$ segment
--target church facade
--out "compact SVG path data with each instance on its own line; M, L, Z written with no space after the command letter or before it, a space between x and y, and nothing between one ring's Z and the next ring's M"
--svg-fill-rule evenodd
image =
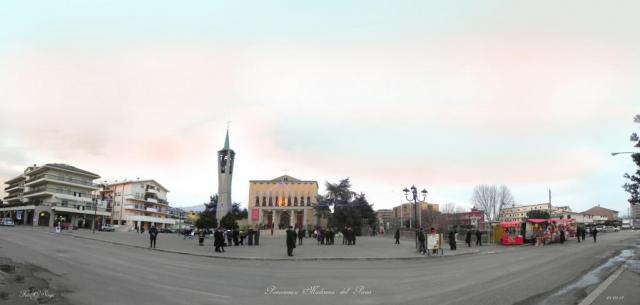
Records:
M306 229L310 229L317 225L318 221L313 209L317 206L318 185L317 181L305 180L300 180L290 176L285 175L269 180L251 180L250 184L248 205L250 225L258 225L264 228L271 228L280 229L285 228L291 225L295 228L302 227Z

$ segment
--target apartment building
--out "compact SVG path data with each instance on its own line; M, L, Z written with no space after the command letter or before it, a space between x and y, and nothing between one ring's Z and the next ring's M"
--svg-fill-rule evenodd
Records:
M130 230L138 230L142 228L147 230L152 226L159 228L166 228L175 224L175 220L171 216L171 208L167 199L167 193L170 191L153 179L145 180L127 180L119 182L115 181L109 183L105 183L104 188L100 190L101 196L110 202L112 223L116 225L124 226Z
M0 207L0 212L5 217L11 217L18 224L53 227L56 222L65 223L82 228L88 228L94 224L95 217L95 224L107 223L111 215L107 208L107 203L98 196L96 191L100 188L92 182L100 177L96 174L70 165L59 163L51 163L39 166L35 164L26 168L23 173L5 182L9 186L4 189L8 194L4 199L4 203Z
M553 207L550 203L540 203L542 204L522 205L512 205L508 207L502 207L500 214L500 221L511 221L520 220L527 217L527 212L535 210L540 210L549 212L551 215L564 212L571 211L568 206L557 207Z
M403 204L393 207L392 211L393 217L395 223L399 224L403 222L405 223L409 222L413 225L415 211L414 210L414 203L403 203ZM422 215L426 213L428 215L435 212L439 212L439 204L436 203L420 202L417 204L418 224L421 225Z

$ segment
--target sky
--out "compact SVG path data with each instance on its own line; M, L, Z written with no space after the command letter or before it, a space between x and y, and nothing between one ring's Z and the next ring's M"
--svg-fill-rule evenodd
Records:
M507 1L106 1L23 1L3 1L0 5L0 182L16 176L31 164L65 163L100 174L103 180L153 178L170 190L168 198L173 206L201 205L217 190L216 152L223 147L227 124L230 120L230 143L236 154L232 199L246 205L250 180L272 179L285 173L303 180L317 180L324 194L324 183L350 177L354 191L365 193L376 209L393 207L402 201L402 189L412 185L429 190L428 201L470 207L473 188L480 184L507 184L519 205L547 202L550 188L554 205L569 205L578 212L598 204L627 214L627 195L622 188L624 172L636 171L629 155L610 156L613 151L634 151L628 135L640 129L632 120L640 110L640 23L637 19L640 3L636 1Z

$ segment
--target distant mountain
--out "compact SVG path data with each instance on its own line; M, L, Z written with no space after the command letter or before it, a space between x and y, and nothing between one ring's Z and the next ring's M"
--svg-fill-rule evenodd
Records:
M191 206L179 207L185 211L189 211L200 212L204 211L205 207L204 204L200 204L200 205Z

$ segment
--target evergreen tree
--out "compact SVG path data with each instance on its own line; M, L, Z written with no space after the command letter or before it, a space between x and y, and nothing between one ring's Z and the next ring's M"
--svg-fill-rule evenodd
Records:
M200 213L198 218L195 223L196 228L206 229L215 228L218 226L218 221L216 217L216 212L218 200L218 195L214 193L210 198L208 203L204 203L205 209Z
M224 227L222 228L228 229L230 230L238 227L238 225L235 216L230 212L226 214L228 215L223 216L220 222L220 226Z
M531 211L526 212L527 218L534 219L548 219L550 218L550 214L548 211L540 210L531 210Z
M633 153L632 156L633 161L636 165L638 167L635 173L631 175L627 173L623 176L631 181L631 182L623 184L623 188L630 194L630 198L627 200L633 205L640 204L640 153ZM640 136L635 132L630 136L630 141L635 142L634 147L640 148ZM640 115L636 115L634 118L634 122L640 124Z
M327 194L324 196L319 196L319 204L316 208L316 213L329 214L329 225L341 229L347 226L351 226L358 235L363 228L374 228L377 222L377 218L371 204L368 203L365 194L361 193L357 194L351 190L351 184L349 178L346 178L337 183L326 183ZM329 206L334 205L334 210L331 214Z

